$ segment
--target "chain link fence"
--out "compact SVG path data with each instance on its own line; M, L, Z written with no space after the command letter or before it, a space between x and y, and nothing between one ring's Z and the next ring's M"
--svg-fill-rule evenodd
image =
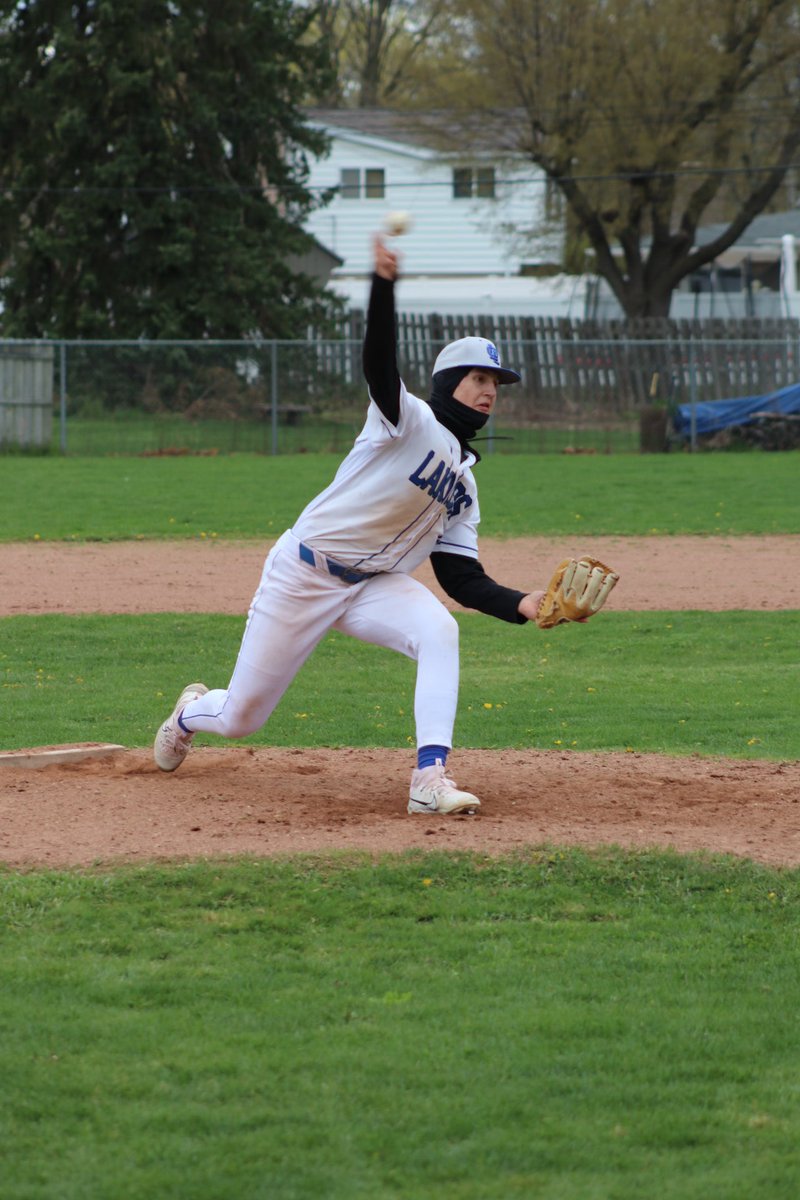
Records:
M278 454L309 452L346 452L363 424L368 399L361 369L361 339L294 341L0 342L0 449L81 455ZM521 384L501 389L496 410L483 435L482 453L549 452L593 453L666 449L674 441L670 417L678 405L771 392L798 381L800 346L796 332L772 338L598 338L577 340L554 327L544 337L497 339L504 361L522 371ZM409 391L427 397L430 365L444 342L405 332L399 342L399 366Z

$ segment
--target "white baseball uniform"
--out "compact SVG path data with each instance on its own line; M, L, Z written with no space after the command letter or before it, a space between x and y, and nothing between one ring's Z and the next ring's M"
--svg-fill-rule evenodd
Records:
M330 628L400 652L417 661L415 713L417 746L436 744L451 748L458 693L458 626L432 592L409 574L436 550L478 561L478 498L473 472L475 454L463 453L458 438L437 420L428 404L400 386L399 420L394 426L371 398L365 426L329 486L313 499L271 550L250 609L236 665L228 687L211 691L186 705L180 719L185 728L237 739L261 729L309 654Z

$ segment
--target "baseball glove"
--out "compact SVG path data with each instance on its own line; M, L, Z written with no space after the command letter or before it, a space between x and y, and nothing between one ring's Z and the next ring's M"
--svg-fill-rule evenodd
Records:
M557 568L540 603L535 620L540 629L548 629L569 621L582 621L596 613L604 604L619 578L618 574L597 559L586 556L579 559L566 559Z

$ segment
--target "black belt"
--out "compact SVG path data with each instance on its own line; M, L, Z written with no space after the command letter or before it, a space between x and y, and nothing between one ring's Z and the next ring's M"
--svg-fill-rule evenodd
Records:
M331 575L341 579L345 582L351 584L359 583L375 576L378 572L367 573L346 567L321 554L317 555L312 549L301 542L299 546L299 556L304 562L316 567L319 561Z

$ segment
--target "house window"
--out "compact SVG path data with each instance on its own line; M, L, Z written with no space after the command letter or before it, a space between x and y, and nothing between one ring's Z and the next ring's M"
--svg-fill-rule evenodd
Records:
M453 169L453 195L454 199L475 198L495 198L496 192L495 167L459 167Z
M471 168L453 168L453 199L471 198L472 193L472 172Z
M383 168L367 168L363 170L356 168L341 168L340 173L340 182L339 193L341 198L347 200L364 198L369 199L385 199L385 173Z
M358 199L360 194L360 172L356 169L343 168L340 173L340 194L342 199Z
M495 198L495 172L494 167L479 167L475 172L475 181L476 195L481 198Z
M383 199L385 195L384 169L369 168L365 170L365 195L367 199Z

